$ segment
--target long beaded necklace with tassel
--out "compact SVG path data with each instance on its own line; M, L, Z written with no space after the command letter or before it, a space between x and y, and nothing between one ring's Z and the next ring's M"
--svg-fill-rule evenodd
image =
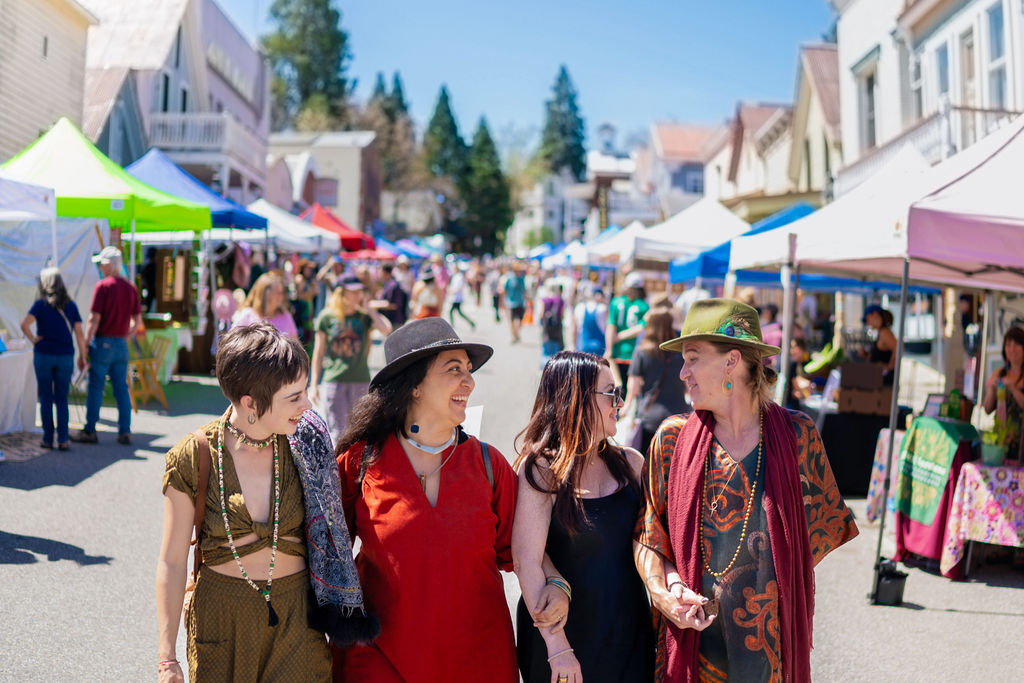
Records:
M225 492L223 469L223 455L224 429L231 411L230 408L219 424L218 445L217 451L218 459L217 465L221 511L228 542L230 549L242 576L248 584L265 599L268 609L268 626L275 627L279 621L271 602L271 588L278 541L279 521L280 483L279 447L277 435L272 435L274 472L274 499L272 544L267 583L265 589L261 589L253 580L248 577L235 546L228 519Z

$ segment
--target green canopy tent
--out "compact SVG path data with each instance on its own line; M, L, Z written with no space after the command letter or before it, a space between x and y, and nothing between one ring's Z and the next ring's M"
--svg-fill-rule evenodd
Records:
M196 232L211 229L210 207L179 198L156 189L135 178L98 150L69 119L61 117L50 130L2 166L5 176L50 187L55 189L57 216L106 218L111 226L143 232L192 230ZM131 244L132 255L129 261L134 276L134 239Z

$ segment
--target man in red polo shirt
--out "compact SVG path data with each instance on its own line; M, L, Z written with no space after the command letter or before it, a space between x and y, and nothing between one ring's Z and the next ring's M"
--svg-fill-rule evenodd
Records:
M127 380L129 358L128 340L142 324L140 299L135 286L122 276L123 264L121 250L109 245L92 259L97 263L104 277L95 286L86 333L90 367L86 405L86 418L84 428L71 436L74 442L97 443L96 425L99 417L106 379L109 375L118 410L118 443L130 445L131 404Z

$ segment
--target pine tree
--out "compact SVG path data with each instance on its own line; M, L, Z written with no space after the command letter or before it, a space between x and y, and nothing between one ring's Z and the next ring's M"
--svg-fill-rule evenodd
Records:
M466 146L459 133L457 122L451 109L449 96L446 86L442 86L439 95L438 100L423 138L423 152L428 171L435 177L448 177L454 184L459 185L464 173L466 160Z
M565 168L578 180L583 180L586 169L584 140L585 136L584 121L580 114L577 102L577 93L564 64L560 69L553 88L553 98L546 103L546 117L539 152L551 173L558 174Z
M385 100L388 96L384 76L382 72L378 72L376 76L375 86L369 100L371 102Z
M465 209L461 222L465 233L462 244L458 245L460 251L485 252L493 253L503 244L506 231L513 219L509 185L501 167L499 156L485 119L481 118L474 135L472 145L468 154L463 196Z
M405 98L403 85L400 74L397 70L393 75L391 92L389 93L390 107L393 116L396 121L401 117L408 117L409 113L409 105Z
M274 75L274 121L278 129L289 125L315 95L323 99L315 105L318 116L322 111L322 103L327 102L329 116L336 120L344 119L349 87L349 83L345 75L350 56L347 32L340 26L341 14L332 0L274 0L269 9L270 18L276 25L276 31L262 38L263 49L268 56Z

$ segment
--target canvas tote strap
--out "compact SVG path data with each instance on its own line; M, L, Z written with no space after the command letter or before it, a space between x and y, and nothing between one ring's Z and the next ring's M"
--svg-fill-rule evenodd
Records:
M194 581L197 577L199 569L203 560L200 544L204 518L207 487L211 465L211 454L209 441L207 435L200 428L193 432L199 447L199 474L195 504L194 524L195 534L191 544L195 545L193 571L192 576Z

